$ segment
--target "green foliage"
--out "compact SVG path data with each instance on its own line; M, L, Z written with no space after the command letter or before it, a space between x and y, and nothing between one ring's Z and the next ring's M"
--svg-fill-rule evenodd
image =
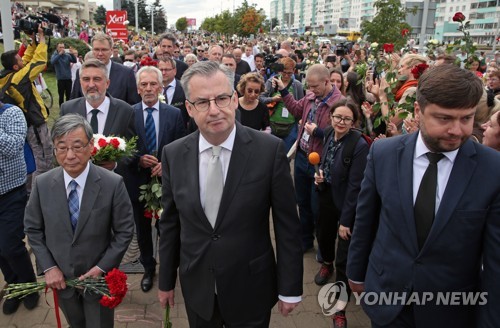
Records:
M79 55L83 56L84 58L85 54L91 50L87 44L83 41L79 39L67 38L61 38L59 39L51 39L50 45L48 49L48 57L49 67L51 66L50 63L50 58L55 50L57 46L58 43L64 43L66 48L73 48L77 50Z
M463 60L463 64L464 62L467 69L473 61L479 61L479 59L475 53L477 49L477 47L474 43L470 35L469 28L470 30L470 21L459 21L459 25L457 30L463 33L463 37L454 41L453 47L448 47L446 51L449 53L454 53L452 52L460 51L465 53L465 57ZM465 15L463 19L465 20Z
M140 29L144 28L145 29L151 28L150 11L151 10L147 10L145 0L138 0L138 25ZM127 10L127 18L130 22L129 26L136 26L135 17L135 0L121 0L121 4L122 10Z
M106 23L106 9L103 5L99 5L101 6L98 6L94 15L94 20L97 25L105 25Z
M234 15L227 10L212 17L206 18L202 23L200 29L213 33L218 33L222 35L229 36L236 34L240 36L248 36L257 33L259 28L262 26L266 18L262 9L257 9L255 4L249 5L247 1L244 0L241 6L235 10Z
M401 35L404 29L411 31L411 26L406 21L406 15L409 13L416 13L416 8L411 9L403 7L400 0L378 0L374 3L375 11L377 12L372 21L364 21L361 25L361 33L367 36L367 40L370 42L377 42L381 44L386 43L392 43L395 45L395 49L401 49L406 43L406 36Z
M177 20L175 25L177 30L180 31L185 31L187 28L188 23L186 17L182 17Z

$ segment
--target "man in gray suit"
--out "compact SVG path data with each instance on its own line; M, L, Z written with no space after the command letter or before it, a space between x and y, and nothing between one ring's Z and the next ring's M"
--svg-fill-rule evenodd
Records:
M268 327L272 308L278 301L278 308L283 315L288 315L301 301L303 268L299 221L296 208L292 181L284 146L280 139L245 127L234 121L239 98L233 88L234 73L212 61L195 63L183 75L182 84L186 94L186 106L189 113L199 127L199 131L166 145L162 150L163 213L159 222L160 238L159 300L163 306L174 306L174 291L178 269L190 327ZM271 207L276 241L277 258L272 246L269 228L269 216Z
M59 297L59 305L72 328L99 327L113 327L114 310L99 305L100 295L90 294L78 289L66 288L65 279L98 277L118 266L132 238L134 222L131 204L121 176L93 164L89 161L93 145L92 130L88 122L80 115L70 114L60 118L56 121L52 130L52 141L54 142L56 159L60 166L38 177L35 181L25 213L25 231L36 258L39 272L43 273L48 287L56 289Z

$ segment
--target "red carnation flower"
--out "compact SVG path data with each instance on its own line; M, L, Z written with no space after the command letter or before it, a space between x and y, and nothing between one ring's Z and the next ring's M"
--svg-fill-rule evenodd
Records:
M155 211L154 213L154 217L155 219L159 219L159 216L158 211Z
M456 12L458 13L455 13L452 19L455 22L462 22L466 19L465 15L461 12Z
M144 212L144 217L150 219L153 217L152 211L146 209Z
M406 29L406 28L402 30L401 33L403 37L406 37L409 33L409 29Z
M100 138L98 141L98 145L102 148L108 145L107 141L104 138Z
M394 44L389 43L385 43L383 46L384 51L387 53L393 53L394 51Z
M416 79L418 79L427 69L430 66L424 63L422 63L415 66L411 69L411 72L415 78Z
M98 151L96 147L93 147L93 149L91 155L94 156L97 152Z
M114 138L113 137L110 141L110 144L116 149L118 148L120 143L118 139Z

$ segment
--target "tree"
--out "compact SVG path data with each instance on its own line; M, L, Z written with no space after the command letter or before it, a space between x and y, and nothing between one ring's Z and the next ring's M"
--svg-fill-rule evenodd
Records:
M139 28L150 29L151 27L150 15L148 13L146 6L145 0L138 0L138 15L139 25L138 23ZM122 0L121 4L122 10L127 10L127 18L130 22L129 26L136 26L135 17L135 0Z
M406 17L408 13L416 13L417 8L404 8L400 0L377 0L374 4L377 13L371 22L367 21L362 22L361 27L361 31L363 35L367 35L367 40L370 42L378 42L379 44L388 43L394 43L396 50L406 45L406 38L402 36L402 31L405 29L411 31L411 26L406 21Z
M161 4L159 0L155 0L155 1L149 8L149 12L151 15L151 8L155 8L154 13L154 31L156 35L164 33L167 27L167 23L166 18L165 11Z
M104 6L103 5L99 5L101 6L98 6L94 15L94 20L97 25L106 25L106 10Z
M182 17L177 20L175 25L177 30L180 31L185 31L187 29L187 25L188 25L186 17Z
M243 36L247 36L251 34L255 34L258 32L258 28L262 25L262 21L263 23L265 17L260 13L253 7L249 7L244 13L242 19L242 34Z

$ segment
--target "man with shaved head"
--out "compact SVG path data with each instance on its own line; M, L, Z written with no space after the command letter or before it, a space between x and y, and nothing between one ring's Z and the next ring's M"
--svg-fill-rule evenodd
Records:
M215 61L221 63L222 58L223 54L223 49L221 46L217 45L213 45L209 48L208 53L208 60L213 61Z
M236 61L236 74L243 75L252 71L250 66L246 61L242 60L242 56L243 54L241 49L237 48L233 50L233 55Z

